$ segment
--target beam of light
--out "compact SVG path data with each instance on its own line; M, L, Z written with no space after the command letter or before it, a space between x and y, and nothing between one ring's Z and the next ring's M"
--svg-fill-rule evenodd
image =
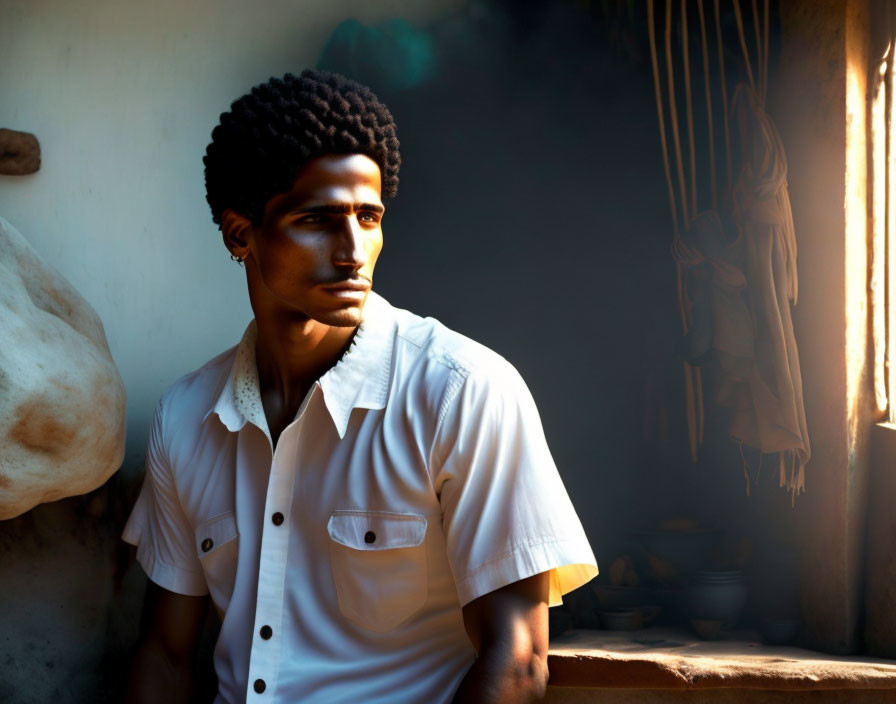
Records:
M893 78L894 70L894 58L891 51L886 82L886 118L887 122L886 191L887 210L886 215L885 269L887 282L885 307L886 313L887 381L889 405L889 419L891 423L896 422L896 346L896 272L896 150L892 133L892 123L896 101Z
M862 381L867 361L868 303L867 292L868 276L867 153L866 92L867 60L866 52L851 43L847 32L846 91L846 161L845 184L845 292L846 336L845 340L847 413L850 452L854 451L861 415Z
M892 46L890 45L879 65L878 70L873 77L871 112L870 118L872 171L871 248L869 295L871 300L874 395L876 411L878 415L888 410L888 398L886 360L887 356L886 285L887 223L887 104L888 92L886 79Z

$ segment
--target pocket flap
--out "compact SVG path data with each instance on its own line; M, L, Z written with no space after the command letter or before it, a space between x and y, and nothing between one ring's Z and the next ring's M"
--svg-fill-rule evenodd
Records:
M327 527L330 537L336 542L353 549L369 551L418 546L423 542L427 525L425 517L417 515L373 511L369 512L361 511L337 510L332 513Z
M197 527L195 531L195 539L197 552L200 557L210 554L234 538L238 536L237 526L235 516L231 511L214 517Z

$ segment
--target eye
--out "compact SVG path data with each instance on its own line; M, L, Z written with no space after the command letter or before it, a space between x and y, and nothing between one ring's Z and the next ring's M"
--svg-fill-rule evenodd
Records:
M358 219L362 221L371 223L375 223L379 222L380 216L379 214L371 211L363 211L358 215Z
M320 223L325 221L325 216L321 214L314 213L296 217L292 220L293 223L302 224L315 224Z

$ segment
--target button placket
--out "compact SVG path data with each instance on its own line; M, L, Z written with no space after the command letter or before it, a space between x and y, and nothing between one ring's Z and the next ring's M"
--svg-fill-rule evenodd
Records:
M249 672L249 681L256 695L275 688L280 665L280 647L275 647L282 633L283 610L290 531L282 526L288 519L297 466L297 447L298 423L316 387L312 386L297 415L297 419L282 432L273 455L263 515L270 516L270 522L264 519L259 557L259 571L255 617L255 631L260 637L254 639L250 655ZM284 496L289 503L283 506ZM275 506L283 511L274 511Z
M272 647L276 640L273 635L281 631L286 569L290 532L272 522L264 521L259 562L259 571L255 619L256 626L255 631L259 637L255 639L250 656L250 680L254 693L260 694L275 687L279 665L279 647ZM265 515L273 515L269 507L276 501L281 501L280 497L291 495L295 473L291 469L289 462L284 463L281 458L292 453L281 452L289 442L284 433L280 439L272 464L266 502Z

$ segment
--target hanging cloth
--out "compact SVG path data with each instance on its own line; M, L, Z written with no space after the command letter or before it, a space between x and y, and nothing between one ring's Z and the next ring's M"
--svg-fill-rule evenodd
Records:
M786 179L787 165L782 142L774 125L750 85L739 84L732 99L732 111L740 147L741 166L733 191L734 217L739 239L732 245L746 280L745 298L752 322L752 358L749 362L733 352L735 347L743 350L747 331L740 329L746 319L740 316L724 325L716 325L713 344L722 360L723 377L718 400L733 410L729 431L737 441L766 453L778 453L780 482L795 498L804 488L804 468L811 455L804 409L800 368L790 309L797 300L796 242Z

